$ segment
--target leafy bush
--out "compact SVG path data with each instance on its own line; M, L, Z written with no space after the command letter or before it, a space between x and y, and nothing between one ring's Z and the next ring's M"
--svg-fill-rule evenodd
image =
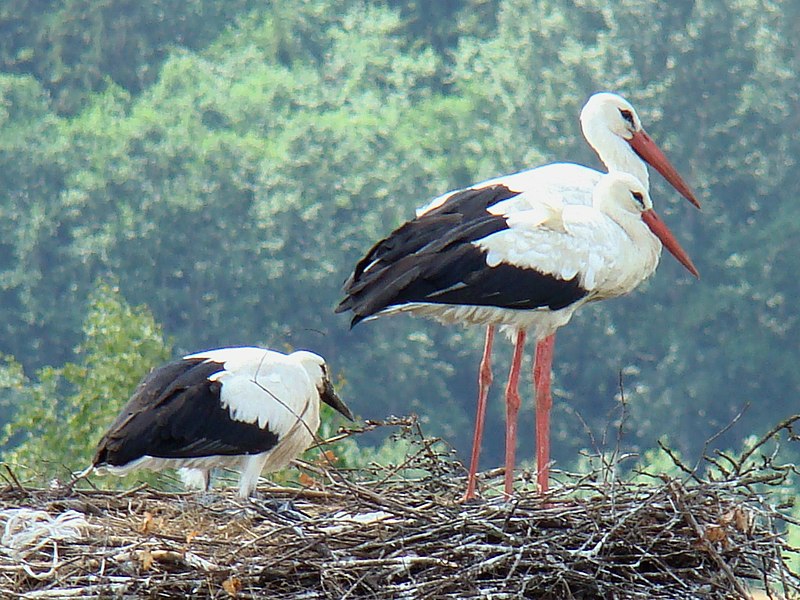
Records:
M11 420L3 427L0 444L9 446L2 458L26 479L42 482L52 477L65 478L70 472L83 469L89 464L96 445L106 428L110 425L140 379L153 367L170 357L171 348L160 327L145 307L132 307L125 302L118 288L109 283L99 283L90 296L87 316L83 325L83 340L77 350L77 360L58 367L45 367L38 370L33 377L27 377L18 363L8 357L0 373L0 381L6 394L14 394L16 410Z

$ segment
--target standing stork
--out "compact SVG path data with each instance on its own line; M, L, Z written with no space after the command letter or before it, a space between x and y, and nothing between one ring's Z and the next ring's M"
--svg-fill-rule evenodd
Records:
M670 231L654 212L647 188L633 175L614 171L601 177L593 193L592 205L573 204L556 207L543 203L524 210L507 210L509 206L519 206L521 193L501 184L459 192L445 202L399 228L381 243L386 246L381 259L368 265L350 285L336 311L350 310L353 314L351 327L361 321L383 315L407 312L435 318L442 322L501 326L517 333L506 395L507 408L505 494L512 494L518 411L520 404L518 386L523 346L527 331L531 331L537 341L548 340L584 303L628 294L655 271L663 244L695 277L699 273Z
M649 189L648 163L691 203L699 207L696 197L663 153L642 127L640 118L631 104L616 94L601 92L591 96L581 111L580 122L585 138L607 168L632 174ZM456 205L464 200L466 191L484 189L499 185L518 192L511 198L498 197L486 206L486 211L494 203L503 201L506 214L543 205L557 211L570 204L591 205L593 191L603 173L588 167L572 163L553 163L476 184L467 189L444 194L417 212L418 217L448 204L455 213L461 209ZM549 426L552 401L550 389L551 367L555 338L553 334L541 340L536 347L533 372L536 394L536 449L539 490L546 492L549 480ZM474 497L488 391L492 380L491 357L495 330L494 325L488 325L478 378L479 390L476 419L467 488L465 499ZM345 292L357 285L367 269L373 269L383 261L392 261L395 257L393 250L401 229L376 244L358 264L345 286Z
M184 483L200 484L208 490L210 469L225 466L240 469L239 495L244 498L251 495L262 472L282 469L311 445L320 423L320 400L351 420L354 416L334 391L325 361L318 355L305 351L298 351L288 355L257 347L236 347L211 350L189 355L153 370L142 380L114 423L99 443L92 465L94 469L123 475L137 468L180 468Z

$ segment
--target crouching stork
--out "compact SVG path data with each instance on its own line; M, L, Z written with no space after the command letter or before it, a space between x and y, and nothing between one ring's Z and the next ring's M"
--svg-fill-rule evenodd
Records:
M212 350L189 355L153 370L142 380L114 423L99 443L92 465L97 471L123 475L137 468L180 468L183 482L208 488L210 470L219 466L240 469L239 494L243 498L252 495L261 472L281 470L311 445L320 423L320 401L324 402L352 421L353 414L334 391L325 361L318 355L305 351L298 351L288 355L257 347L237 347Z

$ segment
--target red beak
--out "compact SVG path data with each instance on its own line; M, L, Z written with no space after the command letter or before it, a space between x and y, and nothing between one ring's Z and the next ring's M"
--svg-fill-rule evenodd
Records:
M661 150L647 133L643 129L635 132L628 142L635 152L644 160L654 168L685 198L699 209L700 205L692 191L675 169Z
M699 273L689 256L683 249L665 223L660 218L654 210L649 209L641 213L642 220L673 256L688 270L696 277L699 278Z

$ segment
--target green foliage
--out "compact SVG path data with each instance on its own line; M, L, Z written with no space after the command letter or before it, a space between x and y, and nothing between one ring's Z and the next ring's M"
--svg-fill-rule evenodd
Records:
M559 333L555 378L572 409L606 423L598 407L611 406L619 371L627 373L625 385L635 421L635 442L647 446L668 431L685 456L695 456L706 438L729 422L747 401L753 403L740 428L717 441L732 446L736 435L794 411L800 389L792 333L797 334L798 319L788 307L787 292L798 284L788 280L787 247L798 235L795 203L788 201L799 185L793 175L798 139L787 126L786 98L798 96L797 55L790 47L787 23L777 2L716 0L654 4L637 0L615 3L593 0L571 4L509 0L501 4L496 35L484 39L468 37L460 42L456 82L472 105L485 111L479 142L488 156L498 156L499 173L521 164L565 157L592 164L591 153L579 137L576 116L587 95L598 88L620 91L635 103L648 129L700 191L706 207L703 214L675 204L675 197L656 174L652 179L654 200L699 263L703 279L692 283L667 255L652 282L631 298L586 309ZM556 402L555 426L572 453L586 441L570 433L580 426L562 409L563 403ZM509 148L509 129L524 141Z
M793 523L789 523L787 529L788 532L786 541L788 545L794 548L800 548L800 520L800 504L796 504L792 512L792 518L796 521ZM788 557L789 563L794 571L797 572L800 570L800 554L794 553Z
M5 3L0 20L9 32L0 46L0 163L0 347L30 370L73 362L86 302L97 277L114 276L133 304L146 304L183 350L253 343L317 350L347 379L346 400L367 419L413 411L467 455L481 333L399 317L348 329L344 318L332 314L342 283L358 256L431 197L474 180L557 160L598 164L580 136L576 115L585 99L598 88L619 91L636 104L648 130L701 195L703 213L683 205L656 174L652 178L654 202L701 268L702 280L690 281L668 255L651 282L629 298L588 308L559 333L555 366L554 459L566 465L587 442L575 414L601 429L618 393L620 371L632 415L625 450L648 448L666 433L687 461L749 401L752 406L738 425L716 442L734 448L749 430L761 430L796 408L799 390L796 255L800 229L796 98L800 97L796 40L797 5L766 0L697 0L655 4L643 0L562 2L518 0L446 2L333 0L151 3L134 8L122 2ZM502 455L502 387L509 344L499 340L483 464L496 464ZM80 374L64 367L34 383L62 394ZM532 451L532 411L525 405L520 426L521 456Z
M375 465L388 467L399 466L407 462L411 455L420 451L419 443L400 432L395 432L385 437L378 445L365 444L355 435L306 452L305 456L307 460L320 462L327 465L329 459L337 469L358 471L361 475ZM338 426L342 421L330 408L323 408L322 421L318 435L320 439L333 438L336 432L334 425ZM400 469L396 475L410 477L415 473ZM441 442L433 445L434 450L445 452ZM330 451L327 458L320 453Z
M41 482L55 476L63 479L70 471L80 470L89 464L96 445L105 428L111 423L140 378L153 366L165 360L171 352L159 326L145 308L128 306L118 289L106 283L100 283L90 297L88 314L83 327L84 339L77 352L79 361L67 363L60 367L45 367L37 371L34 379L25 377L19 364L9 359L0 373L3 388L13 390L18 399L15 415L3 428L0 444L14 443L3 455L3 460L11 464L26 478Z
M136 93L154 80L161 62L172 46L183 45L191 48L203 45L223 30L237 15L245 13L258 4L250 0L160 0L147 2L80 0L5 0L0 6L0 29L4 34L0 39L0 70L12 73L35 75L50 92L58 112L71 113L78 112L91 92L100 91L110 81Z

